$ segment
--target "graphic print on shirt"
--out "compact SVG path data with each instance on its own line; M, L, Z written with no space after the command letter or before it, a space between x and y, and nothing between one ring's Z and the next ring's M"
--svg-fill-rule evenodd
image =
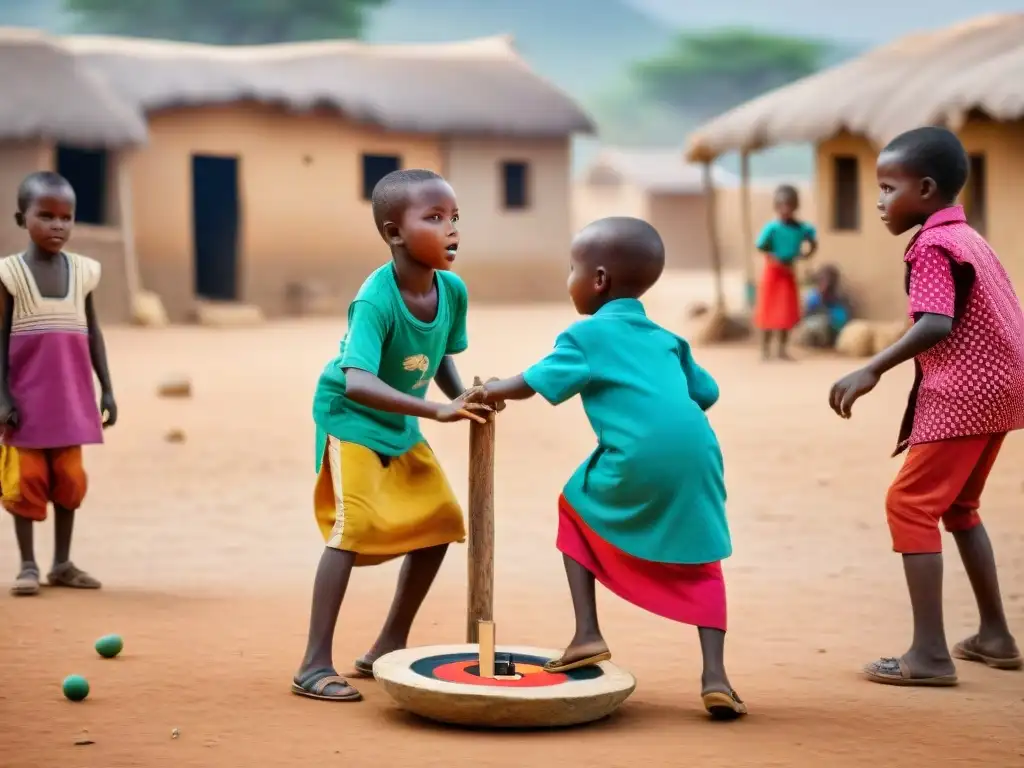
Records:
M420 373L420 379L413 385L413 389L417 389L425 387L429 385L430 381L428 374L430 367L430 360L426 355L420 354L417 354L406 357L403 361L404 370L412 372L417 371Z

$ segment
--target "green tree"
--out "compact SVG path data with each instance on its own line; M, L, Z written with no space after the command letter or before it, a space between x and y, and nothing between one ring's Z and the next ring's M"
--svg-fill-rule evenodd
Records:
M647 96L699 119L705 119L772 89L787 84L817 71L831 52L828 44L807 39L767 34L743 29L723 29L702 33L685 33L677 36L669 50L653 58L635 63L630 70L631 79Z
M83 30L98 33L144 37L155 37L193 42L220 44L254 44L309 40L358 37L362 33L368 10L387 4L387 0L64 0L65 8L79 17Z

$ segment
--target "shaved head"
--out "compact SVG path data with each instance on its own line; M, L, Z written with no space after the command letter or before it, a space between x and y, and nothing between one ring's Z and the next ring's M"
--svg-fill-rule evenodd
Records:
M574 239L572 249L576 257L594 267L602 267L608 272L609 278L617 293L622 291L638 296L647 291L661 277L665 264L665 250L663 241L656 229L646 221L631 217L609 217L593 222L582 229Z

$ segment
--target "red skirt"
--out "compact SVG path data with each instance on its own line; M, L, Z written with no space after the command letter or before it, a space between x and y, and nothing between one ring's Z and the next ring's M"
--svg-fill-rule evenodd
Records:
M767 331L789 330L796 326L801 317L799 293L794 268L783 265L767 256L757 292L754 323L760 330Z
M598 581L615 594L636 606L662 617L694 626L726 630L726 594L721 562L695 565L651 562L629 555L601 538L590 529L562 495L559 500L559 518L557 548L592 573Z

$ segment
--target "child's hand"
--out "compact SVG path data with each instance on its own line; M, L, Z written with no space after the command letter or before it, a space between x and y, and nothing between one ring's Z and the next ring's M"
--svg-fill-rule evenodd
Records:
M853 405L859 398L868 393L876 386L881 378L874 372L866 367L853 372L842 378L833 385L830 392L829 403L834 412L841 417L847 419L851 418L851 410Z
M112 392L103 392L101 397L99 406L104 429L114 426L117 420L117 406Z
M486 423L488 414L492 412L491 408L481 403L473 403L467 402L467 392L447 404L440 404L434 419L442 423L450 423L462 420L471 420L481 423Z
M485 384L481 381L480 377L474 377L474 385L463 394L467 403L478 403L490 406L497 412L504 410L506 404L504 400L496 401L491 400ZM491 377L486 383L498 382L500 379L496 377Z
M2 397L0 400L0 431L8 427L13 428L17 428L20 422L20 418L15 404L9 397Z

